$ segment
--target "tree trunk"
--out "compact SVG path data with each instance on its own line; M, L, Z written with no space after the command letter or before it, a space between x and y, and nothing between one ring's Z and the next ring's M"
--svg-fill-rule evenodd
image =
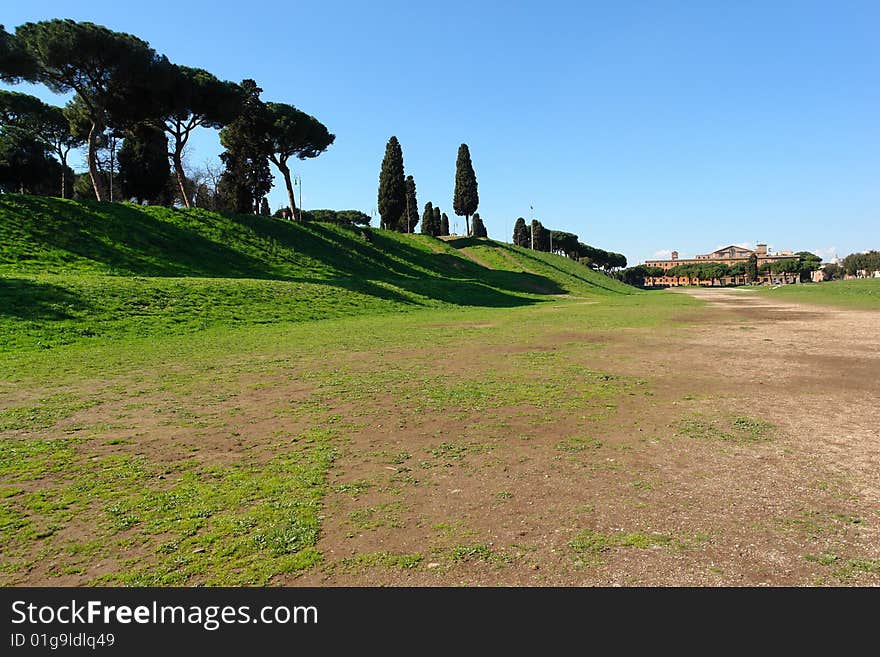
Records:
M471 232L470 233L469 215L466 214L466 236L470 236Z
M191 208L190 200L186 191L185 176L182 161L182 147L176 142L173 157L173 162L175 170L175 173L182 201L187 209Z
M291 213L291 220L297 220L296 213L296 208L295 197L290 174L290 169L286 165L278 166L284 178L288 196L289 206Z
M96 152L97 148L97 125L93 120L88 137L88 153L87 158L89 175L95 192L96 200L101 201L105 199L102 182L98 173Z

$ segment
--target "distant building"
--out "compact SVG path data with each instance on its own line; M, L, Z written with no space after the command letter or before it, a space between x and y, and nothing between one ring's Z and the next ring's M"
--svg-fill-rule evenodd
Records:
M774 254L769 253L766 244L757 244L754 251L748 248L732 245L717 250L709 254L699 255L692 259L680 259L677 251L672 252L671 259L647 261L646 266L660 267L667 270L680 265L691 264L700 264L708 262L716 262L731 266L742 263L747 263L752 254L757 254L758 268L766 263L798 257L792 251L781 251Z
M779 251L773 254L769 253L766 244L757 244L755 250L735 245L730 245L707 254L698 255L691 259L679 259L678 251L672 251L670 259L646 261L645 266L656 267L668 270L681 265L715 263L731 266L747 264L753 253L757 258L757 264L759 268L764 264L796 258L796 254L791 251ZM709 286L724 286L743 285L748 282L744 274L737 274L710 279L701 279L691 276L681 276L667 275L645 278L645 285L649 287L672 287L686 285ZM759 274L756 283L782 285L800 282L800 275L796 273L775 273L767 272Z

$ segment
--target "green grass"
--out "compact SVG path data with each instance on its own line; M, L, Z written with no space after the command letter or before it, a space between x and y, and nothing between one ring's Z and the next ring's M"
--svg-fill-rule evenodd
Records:
M675 542L673 538L664 534L654 533L616 531L607 533L585 528L568 543L576 566L582 566L593 567L601 564L603 555L614 549L623 548L650 549L656 547L667 547L674 546Z
M557 450L569 453L575 453L590 449L594 450L602 447L603 443L599 440L594 438L581 436L569 436L558 442L555 446Z
M710 540L710 535L698 533L687 536L675 536L654 532L628 532L624 531L602 532L591 529L583 529L567 544L577 567L593 567L601 565L604 556L615 549L630 548L645 550L662 548L674 551L688 550L706 543Z
M85 513L92 520L89 536L101 543L100 550L109 558L121 548L149 547L148 553L119 567L117 571L101 578L100 582L134 585L265 585L273 575L298 572L319 562L322 556L315 549L319 531L318 509L326 488L326 475L335 454L331 433L313 430L296 438L298 449L290 450L278 445L269 461L207 466L191 459L162 465L137 456L112 455L84 460L76 458L69 444L50 451L57 458L64 457L63 482L11 497L0 509L6 562L28 543L46 539ZM19 440L30 449L19 450L15 464L4 460L0 466L5 478L39 477L34 466L42 464L48 449L33 449L34 441ZM81 563L84 543L63 538L57 546L65 554L68 565ZM5 532L15 530L15 539Z
M641 532L628 533L624 532L603 533L589 529L585 529L569 542L569 546L577 555L596 555L610 550L617 547L632 547L640 549L649 549L656 546L660 547L669 545L674 541L671 537L661 534L649 534Z
M766 442L774 439L775 426L770 423L760 419L740 416L736 417L708 417L701 414L695 414L681 420L677 425L678 434L689 437L704 440L715 440L738 443Z
M805 560L827 567L831 567L831 575L842 583L850 583L856 580L863 574L880 574L880 559L848 558L843 558L832 552L826 552L819 555L806 555Z
M364 553L351 557L347 557L328 565L327 572L333 572L360 573L375 569L389 569L410 570L417 569L421 564L424 558L423 554L396 554L384 552Z
M558 295L597 297L638 294L636 290L562 257L541 254L486 240L439 240L425 236L313 223L301 224L253 216L228 216L207 212L2 194L0 204L0 350L44 349L77 342L143 336L195 333L210 327L305 321L353 315L396 313L420 308L517 307L556 299ZM488 269L466 256L472 250L508 253Z
M760 292L766 296L783 300L858 309L880 309L880 279L853 279L855 280L831 281L822 283L784 286L775 289L767 288L759 288Z

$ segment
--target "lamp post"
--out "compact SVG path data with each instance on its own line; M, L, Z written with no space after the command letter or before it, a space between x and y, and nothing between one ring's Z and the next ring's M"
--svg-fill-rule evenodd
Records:
M114 202L114 177L115 161L116 139L116 132L110 132L110 163L109 186L109 202Z
M533 206L530 205L530 232L531 236L530 245L531 250L534 250L534 227L533 210Z
M299 221L302 221L303 214L302 203L302 184L300 175L295 175L293 181L294 186L299 188L299 211L300 215L299 217ZM296 218L294 215L294 221Z

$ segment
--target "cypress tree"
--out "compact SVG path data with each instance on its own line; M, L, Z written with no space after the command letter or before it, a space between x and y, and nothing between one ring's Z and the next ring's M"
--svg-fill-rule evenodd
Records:
M440 227L440 236L449 236L450 234L448 217L446 213L442 213Z
M518 217L515 223L513 234L513 244L517 246L529 248L530 243L530 232L523 217Z
M268 217L272 215L271 214L270 208L266 197L263 197L260 202L259 211L260 216Z
M406 209L406 188L404 173L402 150L396 136L392 136L387 143L379 177L378 206L382 228L393 229L397 228Z
M550 232L537 220L532 220L532 228L534 236L534 242L533 249L540 251L549 252L550 248Z
M487 231L478 212L473 215L473 220L472 233L474 237L481 238L487 238L488 236Z
M454 194L453 207L455 214L466 217L466 227L467 235L471 234L469 218L477 210L479 201L476 178L467 144L461 144L458 151L456 166Z
M749 258L748 262L746 266L746 276L747 282L755 282L758 277L758 264L757 255L754 253L752 253Z
M441 213L439 207L433 207L433 236L439 236L442 234L441 227Z
M405 182L406 198L406 209L401 224L400 231L408 233L412 233L419 221L419 217L417 208L416 187L413 176L406 176Z
M433 235L433 223L434 211L432 202L428 201L425 205L422 217L421 229L421 233L425 235Z

